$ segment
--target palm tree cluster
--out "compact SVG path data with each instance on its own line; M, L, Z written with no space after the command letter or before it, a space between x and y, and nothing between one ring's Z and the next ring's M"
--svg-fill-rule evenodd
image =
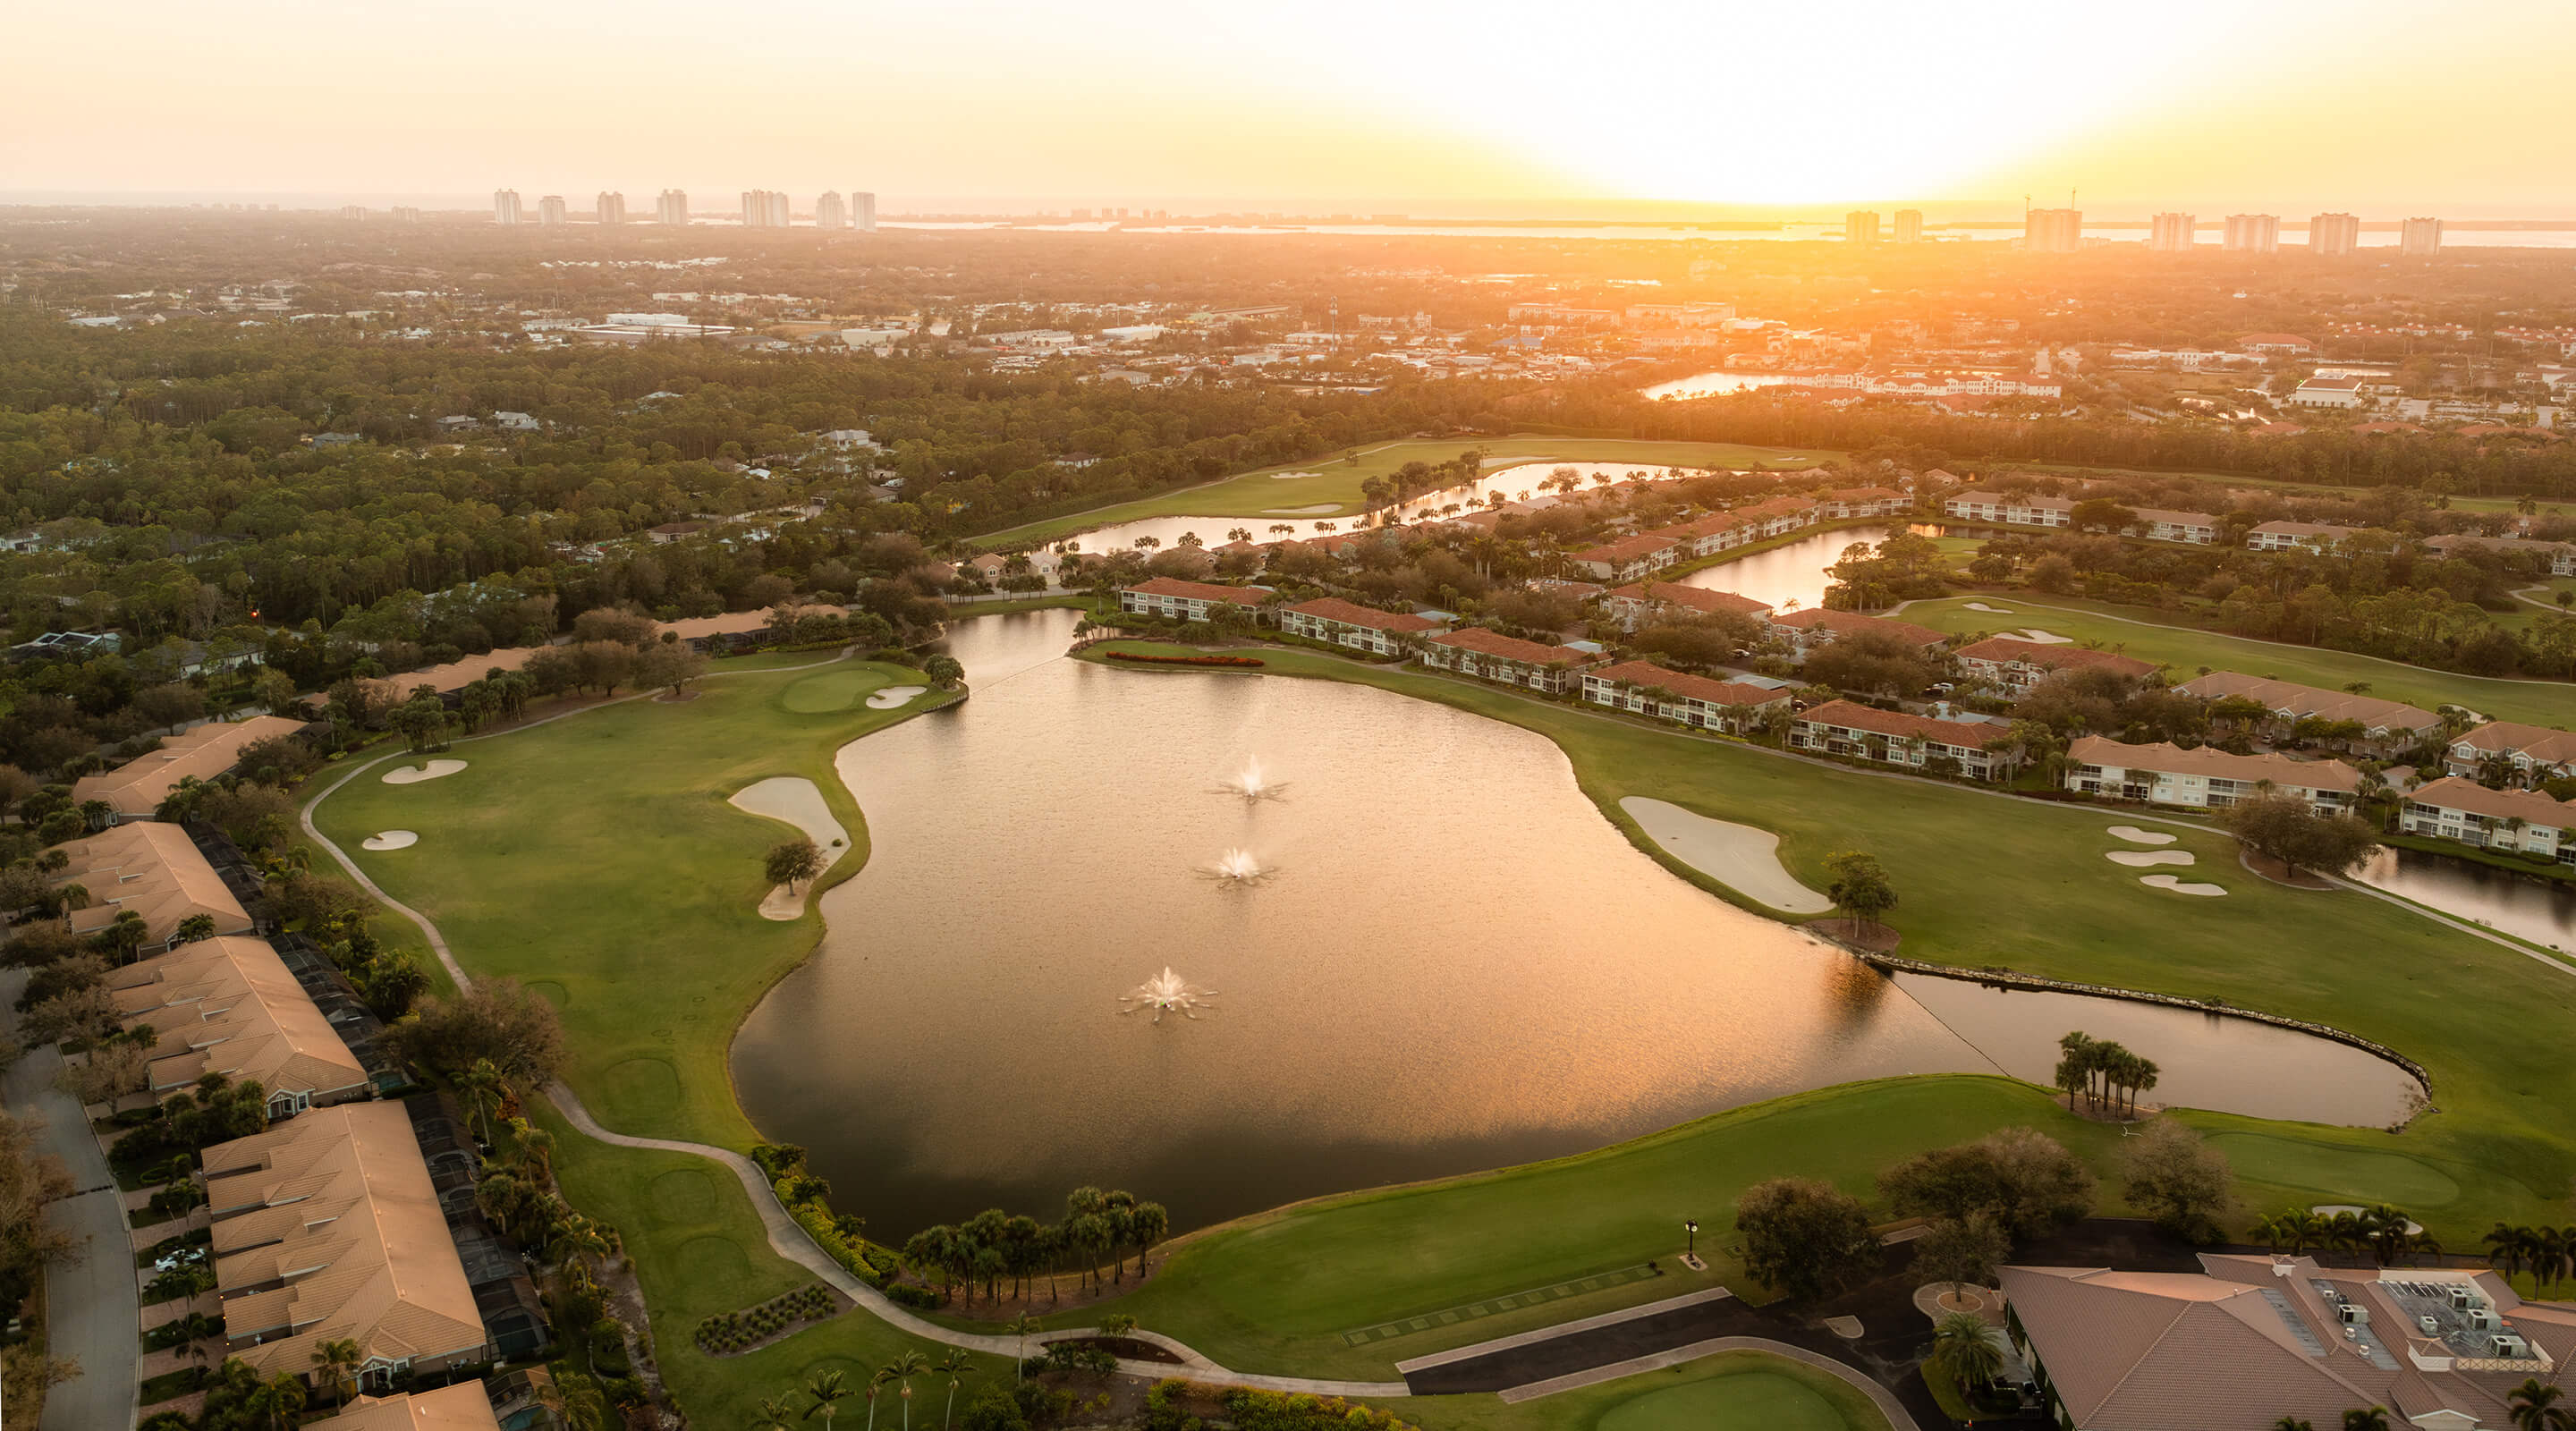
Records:
M2545 1384L2529 1378L2508 1393L2508 1419L2516 1431L2576 1431L2576 1416L2558 1405L2563 1390L2554 1384ZM2340 1431L2391 1431L2390 1411L2380 1405L2362 1409L2346 1410L2339 1419ZM2316 1431L2310 1421L2285 1415L2274 1422L2271 1431Z
M2108 1105L2116 1111L2134 1114L2137 1095L2154 1090L2159 1080L2160 1069L2153 1061L2135 1054L2114 1040L2094 1040L2081 1031L2072 1031L2060 1039L2062 1057L2056 1068L2054 1086L2068 1095L2070 1111L2079 1093L2095 1109Z
M2439 1243L2415 1224L2399 1207L2383 1203L2355 1211L2349 1210L2327 1214L2294 1206L2254 1222L2250 1235L2274 1250L2298 1255L2311 1251L2370 1251L2378 1266L2390 1266L2413 1254L2439 1254Z
M1926 1361L1949 1374L1962 1388L1980 1387L1992 1382L2005 1366L2007 1346L2003 1331L1972 1312L1955 1312L1943 1316L1935 1327L1933 1349Z
M1132 1193L1085 1186L1068 1195L1064 1219L1050 1225L990 1208L960 1225L939 1224L919 1231L907 1240L901 1252L906 1264L926 1279L936 1276L943 1296L961 1286L970 1306L979 1288L989 1300L998 1300L1007 1281L1014 1297L1024 1296L1036 1275L1048 1275L1051 1302L1059 1299L1055 1276L1069 1267L1077 1269L1087 1285L1098 1286L1103 1262L1109 1263L1111 1281L1123 1283L1127 1257L1132 1253L1140 1279L1144 1276L1148 1251L1170 1234L1169 1213L1158 1203L1140 1202Z
M2562 1280L2576 1277L2576 1223L2561 1228L2544 1225L2516 1225L2498 1221L2481 1240L2488 1248L2489 1264L2502 1270L2508 1279L2526 1269L2532 1272L2539 1288L2553 1288Z
M924 1376L946 1379L942 1426L945 1431L953 1414L955 1396L972 1365L966 1352L951 1348L934 1363L916 1349L906 1349L872 1375L863 1391L849 1386L847 1373L835 1368L813 1372L802 1389L792 1388L783 1395L763 1398L751 1426L754 1431L796 1431L805 1423L820 1419L825 1431L831 1431L839 1402L863 1393L867 1407L867 1426L873 1431L878 1398L888 1387L894 1387L901 1402L903 1431L909 1431L914 1379Z

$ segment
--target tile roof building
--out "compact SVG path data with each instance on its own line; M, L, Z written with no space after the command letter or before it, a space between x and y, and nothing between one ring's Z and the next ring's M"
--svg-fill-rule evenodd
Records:
M1679 540L1673 536L1650 533L1640 533L1572 554L1567 561L1594 578L1606 582L1629 582L1682 559Z
M237 1082L257 1081L267 1093L270 1117L285 1117L313 1106L362 1099L374 1092L367 1071L271 946L261 939L226 936L187 944L163 956L113 971L108 984L120 1016L130 1026L149 1024L157 1036L149 1071L149 1089L157 1098L213 1072Z
M2576 543L2512 538L2489 537L2475 534L2446 534L2425 538L2420 545L2446 557L2485 551L2509 558L2529 557L2535 565L2545 565L2553 575L2576 575Z
M2066 499L2034 495L2019 495L1968 488L1946 495L1942 504L1945 515L1961 520L2038 527L2066 528L2071 527L2074 502Z
M1649 580L1618 587L1603 594L1603 613L1632 632L1669 615L1708 616L1727 611L1759 620L1772 612L1772 605L1735 594L1682 584Z
M1787 739L1790 748L1927 770L1937 762L1950 762L1962 773L1979 780L1992 780L2001 769L2000 758L1984 749L1984 743L2008 734L2007 724L1962 721L1886 711L1837 698L1796 715Z
M482 1382L465 1380L437 1390L384 1397L358 1397L334 1416L304 1423L307 1431L502 1431Z
M2454 738L2444 760L2451 774L2477 776L2490 758L2498 758L2510 765L2516 777L2529 784L2556 777L2576 776L2576 731L2501 721L2480 725Z
M264 714L241 722L213 722L164 739L160 747L109 771L81 778L72 787L75 804L97 799L107 802L118 821L152 819L167 796L185 779L207 782L235 768L246 746L268 739L295 734L304 727L302 721Z
M2399 702L2228 671L2216 671L2179 685L2178 692L2211 701L2233 698L2254 700L2271 713L2262 730L2270 739L2288 738L2299 720L2310 719L2336 723L2351 721L2362 725L2366 738L2354 746L2366 745L2385 754L2440 736L2443 721L2437 714Z
M1253 610L1262 599L1272 594L1270 588L1259 586L1238 587L1188 581L1169 577L1155 577L1119 592L1122 613L1144 614L1188 621L1206 621L1218 607L1230 605Z
M1560 695L1573 688L1581 670L1606 663L1606 655L1597 649L1543 644L1508 637L1484 628L1471 627L1424 637L1415 648L1415 658L1427 666Z
M2477 847L2513 851L2576 866L2576 807L2537 791L2493 790L2459 777L2443 777L2410 792L2401 814L2401 828L2407 834L2460 841Z
M1398 655L1407 648L1403 638L1445 629L1447 623L1420 615L1391 613L1328 597L1281 608L1278 614L1282 631L1382 655Z
M209 1146L203 1154L217 1281L229 1353L263 1375L313 1373L312 1352L324 1341L346 1339L359 1342L362 1385L377 1386L402 1372L427 1373L488 1361L486 1331L409 1119L400 1103L366 1102L311 1111L249 1138Z
M1987 680L2015 695L2023 694L2048 675L2061 670L2088 669L2106 670L2129 679L2143 679L2159 668L2153 663L2121 655L2068 644L2038 642L2012 637L1991 637L1959 649L1956 654L1963 671L1971 677Z
M1672 671L1645 661L1633 660L1585 671L1581 678L1581 694L1591 703L1672 720L1703 729L1718 729L1738 734L1768 713L1788 711L1792 698L1787 687L1775 689ZM1659 688L1669 696L1648 696L1649 688Z
M53 878L56 889L76 883L88 892L89 904L65 915L73 934L88 935L110 927L119 913L130 910L143 918L146 932L140 952L153 953L167 947L181 922L200 914L210 917L217 936L253 933L253 920L183 829L171 824L139 820L60 845L70 863Z
M2249 550L2268 551L2305 550L2314 553L2331 554L2339 543L2357 534L2360 529L2333 525L2273 520L2250 528L2245 543Z
M2263 785L2305 798L2320 813L2348 812L2360 789L2360 772L2339 760L2303 761L2279 754L2237 755L2207 745L2189 750L2167 743L2132 745L2096 735L2072 741L2064 788L2080 793L2180 807L2220 809L2253 794Z
M1903 621L1820 607L1770 615L1766 620L1772 634L1806 651L1843 636L1872 631L1894 636L1920 648L1941 647L1948 639L1943 633Z
M2386 1406L2393 1424L2440 1431L2509 1427L2509 1392L2527 1378L2547 1379L2576 1349L2576 1306L2524 1301L2492 1272L2444 1268L2328 1269L2307 1258L2202 1254L2200 1274L2007 1265L1998 1277L2011 1305L2007 1323L2059 1425L2074 1431L2266 1431L2284 1417L2332 1427L2348 1409Z

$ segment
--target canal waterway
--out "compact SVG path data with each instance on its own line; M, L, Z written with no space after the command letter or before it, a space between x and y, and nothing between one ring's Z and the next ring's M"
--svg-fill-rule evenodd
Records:
M838 766L864 812L874 852L863 872L824 896L825 940L748 1018L732 1057L740 1098L767 1137L800 1143L882 1239L993 1206L1050 1215L1074 1185L1122 1186L1166 1204L1185 1228L1307 1196L1567 1154L1783 1093L1878 1075L2002 1069L2044 1083L2067 1028L2121 1039L2166 1069L2161 1097L2262 1116L2381 1126L2404 1115L2413 1081L2393 1065L2329 1040L2191 1011L1879 975L1829 944L1730 906L1673 877L1628 843L1578 790L1565 755L1541 736L1431 703L1344 683L1113 669L1062 659L1076 615L1052 610L960 622L950 643L974 688L970 701L850 744ZM1167 967L1215 995L1200 1019L1121 1012L1120 997ZM1283 791L1259 801L1220 788L1256 755ZM1231 849L1273 872L1251 886L1206 873Z

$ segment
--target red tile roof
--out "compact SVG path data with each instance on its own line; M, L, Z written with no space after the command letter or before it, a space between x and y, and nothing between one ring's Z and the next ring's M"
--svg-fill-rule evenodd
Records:
M1437 629L1439 623L1417 615L1392 613L1363 606L1337 598L1325 597L1291 606L1285 610L1330 621L1395 633L1415 633Z
M1602 658L1592 653L1563 646L1546 645L1504 636L1488 629L1471 627L1426 637L1426 641L1498 658L1540 666L1559 664L1574 666L1596 662Z
M1820 607L1771 615L1768 619L1771 625L1801 630L1820 628L1840 634L1854 634L1865 631L1878 631L1902 637L1910 643L1922 646L1938 645L1946 640L1945 634L1921 626L1897 620Z
M1156 596L1166 596L1197 601L1231 603L1249 607L1255 605L1269 593L1266 589L1255 587L1238 587L1196 582L1167 577L1157 577L1123 590Z
M2007 733L2006 726L1979 723L1948 721L1900 712L1886 711L1838 699L1813 708L1797 716L1799 722L1840 726L1897 738L1920 737L1930 741L1975 749Z
M1608 597L1643 602L1659 602L1685 606L1704 612L1730 611L1750 616L1762 616L1773 609L1770 604L1735 594L1669 582L1646 581L1619 587L1607 593Z
M1993 637L1959 649L1960 658L2035 665L2047 670L2078 668L2098 668L2140 678L2157 670L2156 664L2114 653L2065 644L2042 643L2011 637Z
M1644 686L1659 686L1685 698L1697 699L1713 705L1759 706L1789 699L1788 692L1732 681L1725 681L1669 670L1645 661L1633 660L1586 673L1586 678Z
M2086 736L2075 740L2068 748L2069 758L2087 764L2163 773L2197 775L2250 782L2269 781L2276 785L2351 793L2358 789L2359 771L2337 760L2303 761L2279 754L2237 755L2207 745L2187 750L2169 743L2129 744L2099 736Z
M1572 559L1576 561L1595 561L1617 564L1662 553L1678 545L1677 539L1651 534L1637 534L1576 553Z

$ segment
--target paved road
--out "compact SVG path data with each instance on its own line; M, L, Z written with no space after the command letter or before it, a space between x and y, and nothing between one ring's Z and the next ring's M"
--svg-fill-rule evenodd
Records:
M45 1283L50 1354L78 1358L83 1375L50 1391L37 1431L123 1431L136 1421L139 1305L127 1221L104 1157L77 1103L49 1086L63 1063L59 1052L49 1047L28 1053L5 1077L5 1098L12 1116L41 1119L45 1126L34 1142L37 1151L59 1157L70 1170L75 1195L51 1206L46 1215L51 1225L87 1242L78 1265L50 1267ZM0 975L0 1004L13 1004L27 977L23 970Z

